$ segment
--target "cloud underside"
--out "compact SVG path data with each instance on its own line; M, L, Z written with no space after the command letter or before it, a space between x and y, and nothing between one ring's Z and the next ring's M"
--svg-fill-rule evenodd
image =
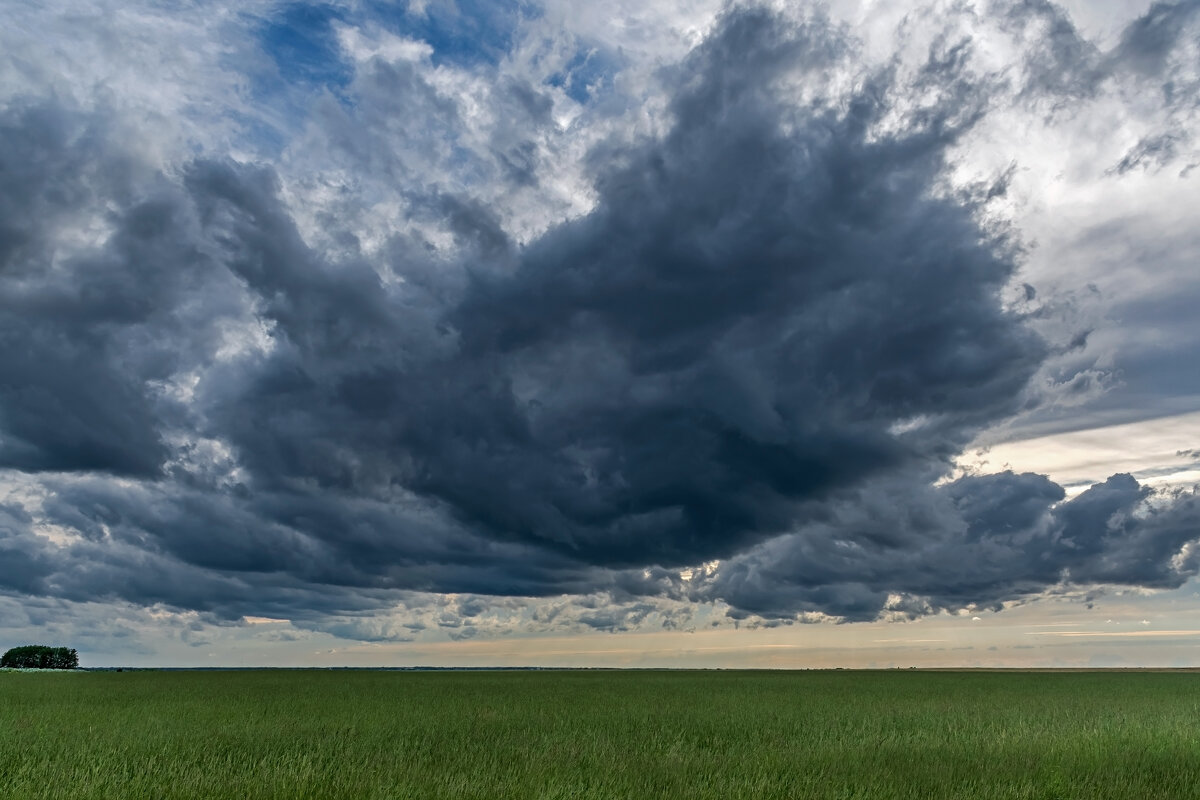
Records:
M859 67L858 47L837 25L753 9L725 12L705 41L660 77L668 88L662 132L594 145L585 162L595 201L588 211L519 242L479 196L443 189L412 190L412 213L439 220L451 244L436 246L409 229L368 250L338 218L322 219L322 235L341 246L316 246L304 233L275 168L199 157L173 169L150 166L103 111L35 97L11 101L0 112L0 465L33 488L34 499L0 508L0 584L10 592L82 601L106 598L241 617L358 613L393 603L399 591L725 602L733 615L785 618L810 611L852 620L994 605L1066 584L1175 587L1195 571L1200 512L1193 495L1155 495L1124 474L1071 498L1045 476L1009 473L946 480L954 459L979 432L1038 402L1030 383L1068 345L1048 341L1006 291L1020 266L1023 247L991 203L1004 192L1004 175L975 186L950 181L954 151L1001 97L1086 97L1123 63L1157 75L1149 16L1130 29L1112 54L1065 47L1061 29L1024 86L967 66L968 42L941 38L916 67ZM456 123L413 72L375 60L348 90L400 98ZM536 183L538 149L513 130L488 143L498 174L519 187ZM537 88L509 85L501 94L530 131L552 123ZM1166 158L1173 138L1142 142L1119 171ZM1042 85L1051 68L1071 85ZM368 158L343 138L344 158Z

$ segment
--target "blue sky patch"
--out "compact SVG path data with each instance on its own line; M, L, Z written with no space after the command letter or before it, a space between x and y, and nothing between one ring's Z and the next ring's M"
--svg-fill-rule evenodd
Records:
M353 76L352 66L343 58L332 23L345 18L341 9L325 4L296 4L286 7L261 29L259 39L263 49L276 64L279 78L285 85L314 87L325 86L340 87L346 85Z
M364 7L370 17L394 33L426 42L433 48L432 60L435 65L446 64L461 66L495 65L511 50L518 24L523 20L540 16L540 9L522 0L428 0L423 12L409 13L407 5L369 1Z

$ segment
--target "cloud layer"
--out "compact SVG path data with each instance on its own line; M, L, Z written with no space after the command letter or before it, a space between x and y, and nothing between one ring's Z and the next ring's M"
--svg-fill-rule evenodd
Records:
M1156 4L1106 50L1090 44L1053 5L1023 2L986 18L991 31L1016 32L1028 46L996 69L956 18L932 35L902 30L894 57L872 60L847 27L825 16L732 6L679 59L647 65L587 41L544 40L539 60L513 43L554 15L495 7L512 26L477 49L441 6L415 22L268 8L230 56L261 106L253 120L183 149L168 136L147 152L121 104L33 91L9 95L0 107L0 458L12 487L0 524L0 587L19 596L159 605L233 620L248 615L320 622L392 606L414 591L498 597L603 596L613 605L578 615L580 625L615 630L682 602L727 605L733 618L791 619L809 613L854 620L1001 604L1072 586L1176 587L1196 572L1200 514L1193 494L1156 494L1121 474L1071 499L1044 475L1006 473L952 477L955 459L984 430L1043 409L1098 373L1086 333L1022 277L1029 248L1010 211L1014 167L963 176L964 157L1006 113L1070 115L1085 102L1125 102L1148 82L1160 87L1147 130L1107 174L1115 180L1187 163L1197 98L1194 3Z

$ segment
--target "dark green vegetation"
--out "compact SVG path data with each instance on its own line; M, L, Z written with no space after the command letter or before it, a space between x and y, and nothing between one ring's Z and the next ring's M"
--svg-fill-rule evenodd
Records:
M63 647L53 647L41 645L28 645L11 648L0 658L0 668L67 669L74 669L78 667L78 658L76 650Z
M0 798L605 798L1194 798L1200 782L1200 674L1156 673L726 672L512 672L440 673L261 671L78 673L68 679L42 674L0 673Z

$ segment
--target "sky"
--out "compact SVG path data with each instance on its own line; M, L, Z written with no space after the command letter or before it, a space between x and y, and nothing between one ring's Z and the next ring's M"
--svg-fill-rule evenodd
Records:
M1200 141L1200 2L992 0L791 2L487 0L185 2L8 0L0 36L0 647L37 643L77 647L83 666L635 666L639 667L1200 666Z

